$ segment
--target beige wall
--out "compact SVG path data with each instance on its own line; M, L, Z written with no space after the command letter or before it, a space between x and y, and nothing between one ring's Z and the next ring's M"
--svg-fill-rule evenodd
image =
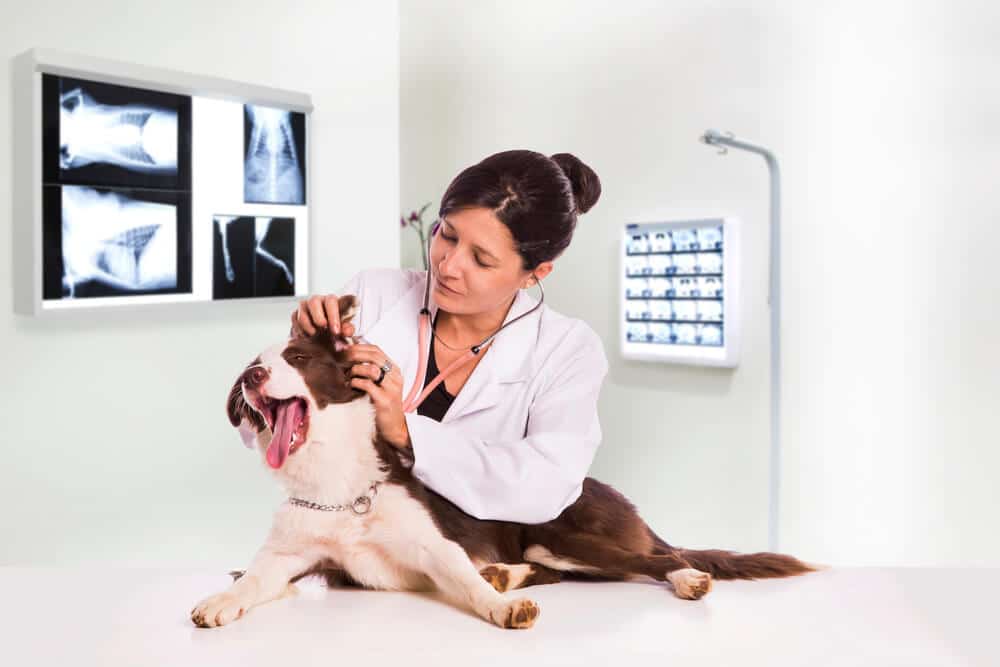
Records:
M224 304L233 307L152 314L75 318L70 326L13 315L10 268L6 261L0 299L0 340L5 378L2 400L6 421L0 482L0 564L103 563L233 567L255 551L268 525L262 522L282 498L257 457L243 448L225 416L222 403L235 376L267 342L285 337L294 300L284 304ZM398 263L398 7L396 1L291 3L284 6L203 2L141 3L101 0L84 3L41 2L5 2L0 8L0 55L5 61L31 47L46 47L307 92L314 102L311 164L314 291L332 291L362 267ZM0 202L10 202L12 131L9 103L0 107ZM10 206L0 207L0 234L10 239ZM0 88L6 101L11 87L9 65L0 70Z
M784 379L780 546L801 556L839 564L1000 564L1000 536L991 526L1000 512L993 476L1000 463L1000 436L993 415L1000 392L998 285L990 257L1000 245L1000 206L994 198L1000 94L990 63L996 61L1000 13L992 3L600 2L573 1L470 3L452 1L401 3L401 204L407 210L439 197L457 171L494 152L514 148L575 153L599 173L605 190L546 284L550 306L589 321L604 338L612 367L599 406L606 437L591 474L623 490L668 542L759 550L767 547L768 453L767 171L762 159L738 152L721 157L695 139L710 126L771 147L784 170ZM617 238L623 222L720 214L738 215L746 222L743 279L745 338L743 361L735 372L627 362L617 354ZM419 263L412 232L403 232L403 263Z

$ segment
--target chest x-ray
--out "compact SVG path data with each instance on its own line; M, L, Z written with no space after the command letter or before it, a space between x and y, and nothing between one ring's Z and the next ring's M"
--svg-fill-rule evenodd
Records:
M292 204L305 204L305 195L304 114L273 108L245 104L245 131L244 196L246 202L259 203Z
M281 218L216 215L214 219L214 247L213 298L219 299L294 295L294 218Z
M59 284L61 298L73 298L182 291L186 285L178 274L179 222L178 204L165 201L152 201L127 191L104 191L82 186L52 186L46 214L60 218L58 240L46 238L46 260L49 267L60 267ZM168 200L171 195L159 195L160 199Z

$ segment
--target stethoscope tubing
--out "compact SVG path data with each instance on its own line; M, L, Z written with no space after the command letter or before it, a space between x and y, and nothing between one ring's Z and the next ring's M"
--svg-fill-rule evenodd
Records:
M439 384L458 369L476 357L503 329L538 309L544 302L544 292L540 279L535 279L541 293L541 299L534 307L503 325L494 332L453 361L420 391L421 383L426 373L429 354L429 344L433 344L433 325L431 321L429 307L430 286L432 280L429 248L434 233L428 235L427 245L424 249L428 268L427 271L423 306L418 316L418 335L419 357L418 369L412 385L403 402L404 413L413 412Z

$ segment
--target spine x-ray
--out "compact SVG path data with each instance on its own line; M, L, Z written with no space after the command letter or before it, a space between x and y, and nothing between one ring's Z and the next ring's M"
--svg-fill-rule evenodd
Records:
M214 246L213 299L222 299L295 295L294 267L294 218L282 218L215 215L214 220Z
M305 114L273 108L251 105L244 105L244 198L247 203L304 204L306 175L305 154Z

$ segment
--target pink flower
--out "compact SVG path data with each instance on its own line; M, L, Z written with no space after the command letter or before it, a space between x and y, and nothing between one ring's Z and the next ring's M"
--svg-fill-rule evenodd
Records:
M415 221L419 220L419 217L416 211L412 211L414 212L411 212L410 219L411 221Z
M406 219L403 217L400 218L401 226L403 228L405 228L407 225Z

